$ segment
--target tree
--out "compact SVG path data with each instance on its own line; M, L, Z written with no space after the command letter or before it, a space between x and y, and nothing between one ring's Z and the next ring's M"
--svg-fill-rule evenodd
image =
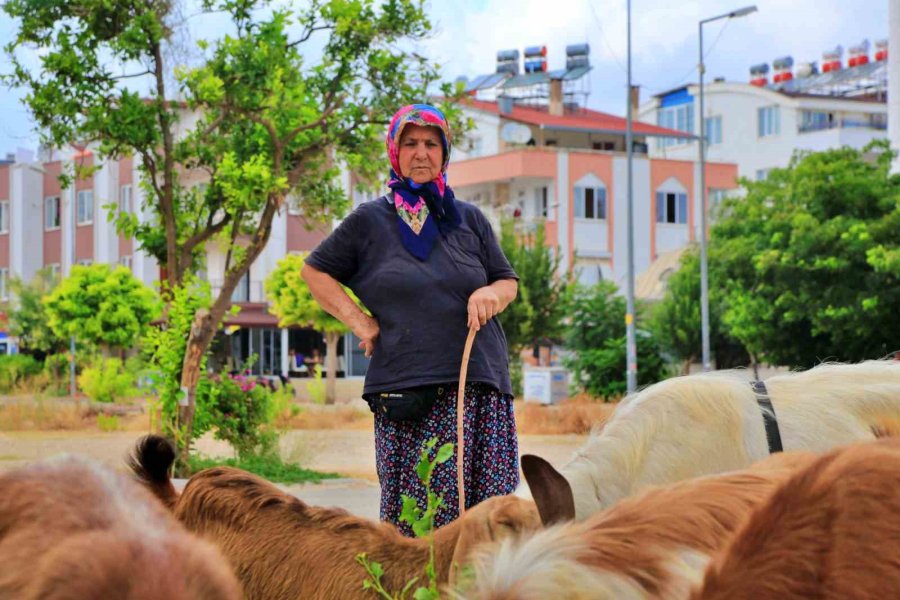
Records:
M575 284L570 302L571 320L567 328L566 346L575 354L565 362L572 369L576 384L590 394L608 398L624 394L627 389L626 374L626 327L625 323L626 303L612 282L604 281L591 287ZM639 329L636 336L638 363L637 381L639 385L647 385L663 379L667 373L660 346L649 330ZM643 307L638 305L638 323Z
M313 297L300 274L306 255L307 254L289 254L278 261L276 269L272 271L265 282L266 293L272 304L269 310L279 318L279 327L297 326L310 327L324 334L326 342L326 403L331 404L335 402L336 394L337 348L340 337L350 331L342 322L325 311ZM344 288L350 297L362 308L361 303L348 288Z
M26 101L47 143L58 148L74 141L98 143L101 157L132 153L140 159L147 205L156 219L140 224L132 214L118 217L119 229L132 236L165 267L164 294L168 297L196 267L208 241L217 240L225 255L224 282L208 309L198 310L189 336L180 377L188 396L178 415L185 432L180 450L185 458L189 448L201 362L230 305L232 291L267 244L275 215L284 209L289 196L295 199L308 219L340 215L348 202L335 174L342 165L369 180L384 169L382 138L384 126L399 105L424 98L438 67L406 47L430 33L430 25L419 0L348 0L313 0L300 9L273 7L263 0L203 0L203 11L228 15L232 30L216 42L197 41L204 60L196 67L166 64L167 44L178 28L172 3L148 0L121 3L98 0L8 0L3 9L20 23L17 35L6 47L15 71L6 81L29 90ZM183 173L203 173L209 182L202 192L182 184ZM32 70L16 50L23 45L36 49L40 67ZM125 81L150 83L149 100L123 87ZM457 120L460 112L452 107L453 91L444 85L448 117ZM311 60L303 48L322 44L321 59ZM166 77L176 67L178 103Z
M520 279L518 283L518 299L509 305L505 311L498 316L507 338L510 362L513 366L519 364L519 353L523 348L536 345L545 340L561 342L564 336L564 322L567 312L565 300L571 281L570 276L559 276L560 255L546 244L544 223L538 223L534 230L523 234L516 232L517 223L512 220L506 220L501 223L500 245Z
M758 361L807 368L825 359L850 361L883 357L896 348L900 318L900 178L889 173L892 155L886 142L876 142L862 151L846 148L796 155L787 168L773 170L765 181L742 181L747 197L727 201L723 213L711 232L710 263L724 289L723 323Z
M10 279L10 288L13 297L8 314L10 334L18 339L20 347L23 351L37 355L40 359L48 354L64 351L67 341L55 334L48 324L48 317L43 302L44 297L50 294L58 284L58 279L51 274L48 267L38 271L31 281L27 283L17 278Z
M160 313L155 293L135 278L127 268L121 266L113 268L106 264L95 264L88 266L75 265L72 269L71 275L62 281L43 301L49 327L56 336L66 339L73 335L79 341L102 349L106 355L112 349L123 351L133 347L146 332L151 322Z
M681 256L679 269L669 277L664 298L657 305L650 307L650 327L655 337L665 351L681 362L681 374L688 374L690 365L700 357L701 353L700 263L697 248L690 248ZM717 370L747 365L749 361L746 350L725 332L721 322L722 294L714 271L710 279L710 345Z

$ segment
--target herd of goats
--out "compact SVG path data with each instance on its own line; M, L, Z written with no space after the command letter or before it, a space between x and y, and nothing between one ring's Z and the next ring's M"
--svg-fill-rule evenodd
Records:
M594 431L573 458L559 470L535 455L522 456L523 484L515 494L485 500L433 534L435 574L444 597L475 600L590 599L900 599L900 436L900 380L900 361L882 360L851 364L828 364L750 384L738 373L720 372L673 378L647 388L621 402L610 419ZM140 439L130 458L128 475L75 455L60 456L0 475L0 599L47 600L230 600L367 599L377 594L361 585L366 574L355 559L361 553L383 566L383 588L399 591L431 561L428 540L406 538L392 525L354 516L341 509L310 506L257 476L235 468L217 467L198 472L179 494L168 475L176 454L166 439L152 435Z

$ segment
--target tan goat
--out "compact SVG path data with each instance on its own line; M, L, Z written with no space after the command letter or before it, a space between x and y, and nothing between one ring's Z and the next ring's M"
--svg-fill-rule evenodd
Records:
M241 597L239 585L217 549L189 533L145 490L128 478L92 461L74 456L62 456L0 475L0 598L23 600L236 600Z
M811 598L822 600L900 598L900 440L889 439L849 447L829 453L789 479L755 512L708 568L702 588L691 596L694 600L758 600L762 599L797 600Z
M523 540L508 540L477 553L472 579L457 592L457 597L472 600L540 600L548 598L589 599L673 598L686 596L690 583L697 581L708 556L723 546L753 508L764 502L776 487L800 467L814 461L814 455L807 453L786 453L775 455L749 469L725 474L706 476L664 487L651 488L583 521L550 528ZM531 464L529 483L534 484L536 467Z
M372 593L363 590L364 571L355 561L356 555L365 552L370 560L381 564L384 569L383 585L390 590L400 590L413 577L422 580L428 556L427 540L406 538L391 524L374 522L352 515L341 509L312 507L255 475L234 468L213 468L202 471L191 478L180 495L175 491L167 474L174 458L172 448L164 438L149 436L138 443L131 465L140 478L171 508L178 519L190 530L217 544L227 557L242 584L247 599L288 600L323 598L372 598ZM437 530L434 535L437 579L448 582L453 562L462 563L471 548L481 541L500 540L526 530L535 530L542 526L534 503L512 496L487 499L469 510L458 520Z

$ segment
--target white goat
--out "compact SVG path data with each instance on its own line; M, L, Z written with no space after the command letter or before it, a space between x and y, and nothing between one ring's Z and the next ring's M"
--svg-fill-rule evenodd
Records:
M574 495L576 519L581 520L650 485L669 483L697 476L744 468L770 454L763 419L756 393L740 373L718 372L674 378L660 382L624 400L601 431L593 433L585 444L561 470ZM885 422L900 419L900 362L883 360L851 364L824 364L807 371L774 376L766 381L785 450L805 450L822 453L837 445L875 438ZM524 482L516 494L527 498L533 495L539 506L547 490L538 490L529 478L530 490Z

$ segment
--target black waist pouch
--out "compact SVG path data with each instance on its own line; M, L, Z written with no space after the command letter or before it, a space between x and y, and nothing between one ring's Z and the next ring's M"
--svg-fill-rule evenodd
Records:
M393 421L415 421L423 419L431 410L435 402L447 389L446 385L438 384L392 391L371 393L364 396L372 412L381 414Z

